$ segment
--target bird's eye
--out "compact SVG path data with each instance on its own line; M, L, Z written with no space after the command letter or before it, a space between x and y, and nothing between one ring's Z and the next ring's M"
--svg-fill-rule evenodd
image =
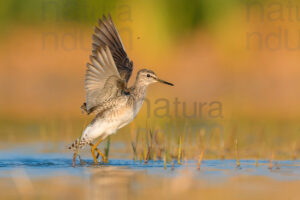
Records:
M147 74L147 77L150 77L150 74Z

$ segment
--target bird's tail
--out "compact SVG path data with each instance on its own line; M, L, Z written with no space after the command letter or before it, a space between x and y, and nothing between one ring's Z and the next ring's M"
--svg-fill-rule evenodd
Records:
M89 114L89 112L88 112L86 103L84 102L80 108L81 108L82 113L86 113Z
M68 149L74 152L76 152L80 149L83 149L86 145L90 143L90 141L89 143L86 139L85 141L85 138L77 138L73 143L68 146Z

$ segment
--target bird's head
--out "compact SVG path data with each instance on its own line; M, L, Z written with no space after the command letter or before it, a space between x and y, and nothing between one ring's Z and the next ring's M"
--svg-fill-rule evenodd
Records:
M149 85L153 83L159 82L162 83L172 86L174 86L173 84L163 80L157 77L157 75L151 70L145 69L143 69L139 71L137 75L137 82L141 83L139 84Z

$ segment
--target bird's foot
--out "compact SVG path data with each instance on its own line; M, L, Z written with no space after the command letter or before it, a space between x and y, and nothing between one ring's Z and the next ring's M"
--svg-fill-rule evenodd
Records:
M102 156L102 162L105 163L109 163L108 158L102 154L101 158ZM96 158L98 159L100 155L98 151Z
M95 157L94 159L94 164L97 165L98 163L98 161Z
M106 156L102 158L102 161L107 164L108 162L109 164L108 158Z

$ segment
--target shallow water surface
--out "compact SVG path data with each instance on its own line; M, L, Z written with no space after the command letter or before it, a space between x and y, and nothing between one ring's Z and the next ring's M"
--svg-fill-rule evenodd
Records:
M99 163L98 165L95 165L89 155L83 158L84 164L77 162L75 168L72 167L72 154L67 152L60 153L54 152L50 153L40 151L43 145L38 145L34 144L29 146L0 150L0 177L10 176L11 172L17 169L22 169L31 177L36 177L55 176L57 173L75 176L89 176L89 169L95 168L114 167L136 171L157 176L175 177L180 175L180 171L190 171L194 174L194 178L208 179L213 179L213 180L240 175L259 176L264 176L281 180L300 180L300 160L292 161L273 161L273 165L272 169L269 169L269 161L265 160L259 160L256 167L256 160L240 160L240 168L236 168L236 160L204 160L201 165L201 169L197 171L197 165L196 161L190 160L184 165L178 165L176 160L166 165L167 169L164 169L164 162L159 160L157 161L150 161L146 164L143 162L126 159L110 159L108 164Z
M196 161L192 160L187 161L184 165L178 165L176 160L167 164L165 170L163 161L150 161L146 164L143 162L135 161L128 159L116 159L122 154L116 154L113 159L110 159L108 164L101 163L97 165L94 164L89 154L83 156L84 163L77 162L76 168L72 168L72 153L63 150L55 151L49 151L51 144L31 144L29 145L20 145L17 147L1 148L0 153L0 187L7 193L1 193L0 197L5 198L15 198L24 197L41 198L46 197L79 199L83 198L120 199L149 199L149 195L156 195L157 198L187 197L196 198L200 195L208 198L219 199L239 199L234 192L249 193L250 198L253 191L263 191L260 197L280 199L282 194L276 189L281 188L287 188L291 197L298 196L298 189L300 185L300 161L273 161L273 167L269 170L269 161L263 160L258 160L258 167L255 160L240 160L241 167L237 169L235 160L203 160L200 170L197 170L197 165ZM60 150L65 145L58 145ZM218 191L224 194L222 195L215 191Z

